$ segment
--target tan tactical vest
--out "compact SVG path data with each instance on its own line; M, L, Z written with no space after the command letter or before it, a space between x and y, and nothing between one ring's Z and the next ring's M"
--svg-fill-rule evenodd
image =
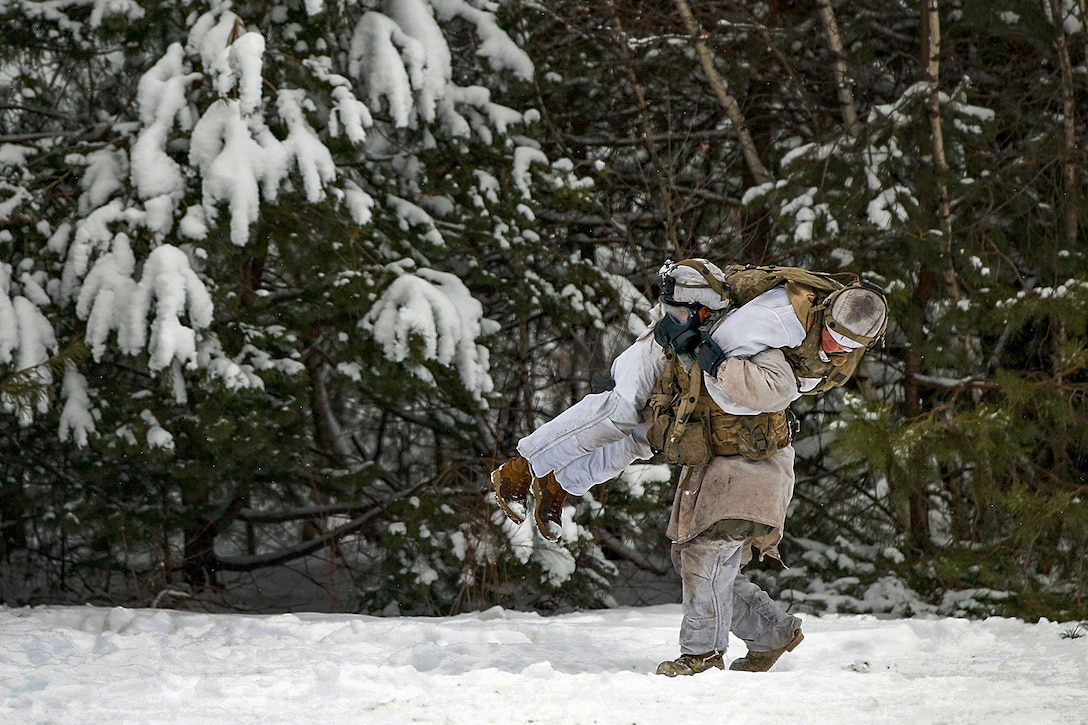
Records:
M665 350L666 366L649 401L651 425L647 435L650 445L672 463L692 466L705 465L715 456L742 455L755 460L766 458L790 444L796 420L789 410L750 416L731 415L721 410L703 387L701 370L688 358L686 365L672 350ZM883 340L884 327L873 338L852 338L864 345L848 352L821 357L822 333L825 321L834 326L834 321L826 319L827 310L835 293L849 286L866 285L853 273L830 274L793 267L738 265L727 266L724 285L693 259L678 262L702 272L709 286L730 299L734 309L776 285L784 285L797 316L807 333L800 345L783 351L797 379L817 379L819 384L805 391L806 395L817 394L842 385L853 375L867 350ZM722 309L703 328L711 330L726 310Z
M747 416L725 413L713 400L702 384L702 372L696 364L688 371L674 351L666 350L666 366L648 403L651 414L651 424L647 436L650 446L663 454L670 463L691 466L707 465L714 456L742 455L755 460L767 458L790 444L792 437L792 415L787 411Z

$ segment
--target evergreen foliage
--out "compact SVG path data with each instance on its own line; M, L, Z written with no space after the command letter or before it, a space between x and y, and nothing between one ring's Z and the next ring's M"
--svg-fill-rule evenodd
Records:
M592 378L644 328L660 263L685 257L854 271L886 288L893 308L888 338L847 389L799 401L798 484L784 551L790 570L762 569L761 582L807 609L849 592L858 610L903 613L906 590L949 612L1087 617L1088 263L1084 248L1086 37L1082 3L1060 0L902 2L479 2L464 0L46 3L0 0L0 598L10 604L62 601L148 604L184 594L189 606L290 606L252 599L253 586L301 580L330 607L373 612L442 613L497 604L545 609L610 605L631 570L667 580L670 566L662 532L672 495L669 472L651 465L596 488L576 506L574 540L555 546L505 522L487 499L487 473L529 431L590 391Z

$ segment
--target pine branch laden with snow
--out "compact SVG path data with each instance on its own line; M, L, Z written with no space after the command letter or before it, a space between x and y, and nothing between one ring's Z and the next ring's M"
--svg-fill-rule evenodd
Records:
M297 495L297 466L330 466L313 474L336 487L358 461L384 467L391 454L418 472L444 451L478 449L486 425L475 418L494 396L491 337L498 329L473 291L490 288L492 270L481 268L497 250L534 259L536 194L587 188L570 163L554 164L523 128L539 119L536 111L502 105L500 95L508 85L532 79L533 65L496 19L497 4L455 0L387 0L334 8L276 1L255 17L224 3L148 36L164 47L116 66L145 71L113 82L132 95L101 114L110 121L101 135L63 147L67 194L33 232L42 256L32 264L9 263L0 302L0 359L0 381L22 360L46 361L79 334L86 343L88 366L39 366L51 392L47 406L31 408L37 422L50 425L74 457L101 456L104 469L141 479L131 489L152 488L159 472L178 475L162 485L163 530L175 541L205 511L194 511L186 497L207 478L213 499L260 468L256 490L266 504ZM382 413L368 396L375 375L394 368L397 382L412 376L422 404L442 411L373 434ZM0 222L19 216L38 203L39 189L12 176L0 181ZM578 581L572 556L558 547L536 557L553 585ZM410 560L420 584L456 576L429 550ZM308 397L312 359L321 355L328 402L324 411ZM0 147L0 159L31 167L51 146ZM552 296L592 310L594 291L585 285L556 285ZM310 413L327 413L344 440L329 446ZM154 549L135 513L125 534ZM128 14L136 5L100 3L101 18ZM435 430L435 452L416 442L427 428ZM476 50L454 56L451 43ZM390 438L411 440L395 451ZM343 455L329 465L330 450Z
M809 247L818 239L822 243L839 241L843 230L854 228L853 219L864 218L871 229L881 233L910 224L926 211L920 201L921 190L901 181L914 175L905 172L918 163L918 155L907 152L911 143L902 137L914 132L928 121L927 86L920 82L909 87L893 102L873 107L864 123L866 132L860 140L848 133L826 142L799 143L795 140L783 145L784 152L779 162L781 181L756 185L747 190L742 200L745 206L754 205L772 197L777 210L775 220L780 229L777 239L784 249ZM957 133L950 140L950 160L957 163L948 170L955 178L955 183L969 186L973 181L965 162L965 149L973 138L981 138L994 118L993 110L969 104L940 92L940 107ZM808 184L815 179L819 186Z
M453 58L442 24L463 21L478 36L478 54L496 71L526 80L533 75L532 63L497 23L493 12L459 0L391 0L359 14L343 48L319 44L288 73L284 54L268 46L270 35L222 5L193 19L186 39L172 43L137 81L135 123L116 127L131 140L127 149L112 145L72 155L69 163L82 170L78 216L56 228L48 246L63 259L62 275L46 303L73 304L94 360L103 361L111 351L146 357L149 372L162 372L179 362L185 369L202 368L231 389L263 385L255 367L226 356L208 329L214 318L213 281L202 272L213 232L223 225L233 246L250 245L254 227L270 205L281 204L285 193L299 194L311 205L332 204L358 226L389 220L412 243L444 244L437 216L450 213L451 201L425 196L419 186L419 162L414 153L433 147L436 135L503 144L518 196L531 202L530 165L548 165L548 159L536 148L506 136L515 125L536 119L535 111L518 111L493 102L489 88L454 83ZM442 307L456 296L457 322L437 314L427 328L424 359L455 370L478 399L491 389L486 351L475 342L485 325L467 288L432 280ZM5 182L4 217L32 200L31 193ZM24 349L12 322L0 328L0 356ZM96 5L97 22L110 15L140 18L138 5ZM25 163L35 149L3 146L4 159ZM324 20L324 3L314 1L304 8L311 17ZM332 152L329 141L348 141L352 152ZM397 361L402 353L388 338L381 347ZM381 178L397 193L384 193L372 183ZM63 435L83 440L66 422ZM399 130L425 134L398 137ZM488 194L503 193L497 181ZM83 400L73 391L66 400Z
M431 371L421 363L434 362L457 372L463 385L481 405L486 407L485 396L495 388L489 372L489 351L476 341L481 335L497 332L498 324L484 318L482 307L459 278L451 274L420 268L414 272L405 272L395 278L360 324L379 344L388 360L404 364L413 375L431 384L436 383Z
M48 391L54 379L48 364L50 357L58 351L58 344L54 329L39 307L42 301L39 297L33 300L22 294L12 294L11 266L0 262L0 365L9 365L13 375L17 375L24 394L0 393L0 409L16 415L21 425L29 425L37 415L48 412L53 405ZM25 288L36 289L36 285L23 284Z

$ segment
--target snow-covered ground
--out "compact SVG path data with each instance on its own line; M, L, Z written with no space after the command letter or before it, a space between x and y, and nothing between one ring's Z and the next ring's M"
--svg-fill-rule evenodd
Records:
M675 657L679 605L593 611L549 617L498 609L446 618L378 617L336 614L235 615L81 607L0 609L0 723L146 724L151 723L519 723L684 724L719 723L1088 723L1088 637L1069 637L1079 625L1011 620L913 619L882 620L869 616L805 616L806 641L768 673L712 671L687 679L652 675L659 660ZM740 643L730 657L744 654Z

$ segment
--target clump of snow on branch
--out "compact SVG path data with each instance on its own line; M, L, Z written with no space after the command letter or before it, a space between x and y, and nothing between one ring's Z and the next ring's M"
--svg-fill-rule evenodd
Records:
M531 166L535 164L548 165L548 158L541 150L528 146L520 146L515 150L514 159L514 178L515 184L525 199L531 197Z
M19 346L18 324L15 317L14 306L9 296L11 281L11 266L6 263L0 263L0 363L11 363L13 354Z
M386 4L385 9L389 18L403 33L405 43L410 43L419 49L420 53L406 53L404 57L410 64L409 77L415 90L415 99L420 117L427 122L434 120L438 103L445 95L452 78L452 56L441 29L437 23L431 10L423 0L396 0Z
M446 21L459 17L474 25L478 36L482 40L477 53L489 60L493 68L510 70L518 77L527 80L532 78L534 71L533 63L526 52L516 45L506 32L500 28L494 14L473 6L464 0L429 0L440 20Z
M816 187L811 187L781 207L782 214L792 216L794 221L793 228L793 241L802 244L812 243L814 228L818 220L823 220L823 232L829 237L835 236L839 230L838 223L832 215L829 204L815 201L817 191Z
M292 152L270 132L262 116L262 69L265 46L263 37L256 33L246 32L230 42L241 26L241 20L231 12L224 12L217 22L211 12L202 17L193 28L189 42L189 51L198 53L220 98L208 108L192 130L189 155L190 162L200 170L204 211L208 219L216 219L218 204L225 202L229 207L231 240L238 245L245 245L249 239L249 229L259 216L261 195L273 201L288 173ZM285 120L292 132L297 132L299 122L289 101L285 107L291 118ZM306 191L311 192L308 178Z
M62 273L60 291L60 299L61 303L69 301L78 295L81 281L91 266L93 258L99 253L105 253L110 249L115 236L110 227L115 224L123 224L143 217L143 212L125 208L121 200L115 199L95 210L76 223L74 233L70 239L67 230L59 230L50 243L51 249L66 256Z
M81 158L69 157L68 161L74 165L85 165L86 169L80 181L80 186L84 191L79 200L79 211L84 214L105 204L113 195L124 188L124 180L128 174L128 158L120 151L111 147L94 151Z
M421 227L427 231L422 234L422 238L437 246L443 246L445 242L432 217L423 209L417 205L405 199L391 195L388 195L387 202L398 219L398 227L404 231L408 231L414 227Z
M365 12L355 27L349 52L349 74L363 86L370 109L384 107L398 129L436 121L451 136L464 137L474 133L487 143L493 142L493 130L504 133L510 125L536 119L535 111L521 112L491 102L489 89L479 86L459 86L452 79L451 52L438 22L460 18L472 24L480 41L478 53L487 58L495 69L508 70L524 80L532 77L533 65L530 59L498 25L493 13L472 6L460 0L391 0L383 5L383 12Z
M88 22L91 27L100 27L104 19L113 16L122 16L127 18L136 19L142 18L145 12L135 0L94 0Z
M896 185L881 191L867 206L867 217L872 224L880 229L886 230L890 228L894 222L903 222L909 218L908 203L912 206L918 206L909 189L901 185Z
M494 386L489 371L489 351L476 341L480 336L497 332L497 324L483 317L482 305L472 295L459 278L451 274L428 269L420 269L412 273L401 273L385 291L371 310L360 323L360 327L372 334L389 360L404 364L415 376L432 383L434 378L428 369L416 361L432 361L457 372L465 388L483 405L485 395L493 390Z
M174 449L174 442L173 435L168 431L162 427L157 419L150 410L145 409L141 414L141 418L147 426L146 441L149 448L157 448L172 452Z
M71 440L79 447L85 447L89 439L89 435L95 431L95 418L90 397L88 393L86 378L72 367L66 370L63 380L61 396L65 401L61 414L57 438L63 442Z
M303 60L303 65L310 69L318 80L325 82L330 86L334 104L328 120L329 134L334 138L344 135L353 143L362 144L366 139L366 129L372 126L374 122L367 105L356 98L352 90L351 80L332 71L332 59L326 56Z
M208 333L198 344L198 363L200 368L206 371L210 379L217 380L227 389L233 391L244 389L264 389L265 384L259 373L273 370L287 375L301 375L305 370L305 364L298 359L275 357L259 346L267 340L275 339L289 346L293 343L293 336L283 328L276 326L258 328L244 324L239 327L246 341L237 354L232 357L226 355L218 338Z
M86 321L84 338L95 360L101 360L105 353L110 334L116 331L120 348L131 355L139 351L133 340L135 335L129 314L136 286L133 276L136 262L126 234L119 234L113 239L111 251L98 259L85 280L80 292L76 309L78 317Z
M52 371L47 363L51 355L57 353L58 347L55 333L50 323L34 301L13 289L12 268L7 264L0 264L0 364L11 364L12 370L22 375L29 386L40 385L43 392L53 381ZM5 396L0 401L3 409L15 412L21 425L29 425L34 419L35 413L45 413L49 411L51 403L47 394L33 396L28 400Z
M420 43L406 34L392 19L378 12L366 12L356 26L351 43L349 72L366 85L368 101L371 107L379 107L383 101L396 127L408 126L413 105L412 88L421 86L423 77L424 49Z
M305 118L304 111L307 107L312 108L312 104L306 99L304 91L297 89L285 89L277 93L277 106L280 117L288 127L288 136L282 145L287 156L294 159L303 178L303 185L309 202L318 202L325 198L324 185L336 178L336 168L330 151L320 140Z
M260 191L263 183L269 197L274 198L280 182L286 174L287 158L281 144L270 134L262 135L263 144L253 138L236 100L219 100L205 113L193 129L190 150L190 160L201 172L205 215L215 220L217 204L226 201L230 210L230 236L233 243L242 246L248 243L251 225L258 218L260 209Z
M207 289L192 269L185 253L171 245L163 245L153 250L145 261L139 283L133 279L136 263L126 235L118 234L113 240L111 251L99 258L83 284L77 303L77 316L87 321L85 339L96 361L103 357L111 333L116 333L118 346L126 354L137 355L145 350L149 353L148 367L158 372L175 359L190 364L195 360L197 331L210 326L213 314L213 305ZM186 317L191 325L182 323L182 317ZM149 333L148 315L152 318Z
M175 359L183 363L196 363L196 331L207 327L212 323L213 305L206 289L190 266L187 256L178 248L168 245L154 249L145 263L141 280L133 296L131 312L134 322L134 342L139 345L146 339L146 329L142 322L148 315L154 302L154 317L147 346L149 357L148 367L153 371L161 370ZM186 326L181 320L182 316L187 316L192 326Z
M141 198L148 200L161 197L180 198L185 186L181 166L165 151L169 135L176 121L185 126L191 125L187 112L186 93L188 86L198 75L184 71L184 51L181 45L175 43L169 47L165 55L140 79L137 90L137 102L143 128L131 146L132 182ZM169 233L169 225L155 229L161 234Z

